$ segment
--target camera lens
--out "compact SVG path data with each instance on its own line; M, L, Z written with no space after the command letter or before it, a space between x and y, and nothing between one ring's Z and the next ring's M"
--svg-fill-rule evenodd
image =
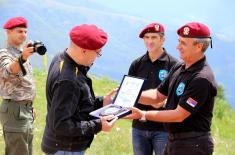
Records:
M45 54L47 50L45 46L40 44L38 44L34 47L35 49L35 50L38 54L43 55Z
M47 50L43 43L40 41L34 41L33 45L34 49L34 52L36 52L40 55L44 55L45 54Z

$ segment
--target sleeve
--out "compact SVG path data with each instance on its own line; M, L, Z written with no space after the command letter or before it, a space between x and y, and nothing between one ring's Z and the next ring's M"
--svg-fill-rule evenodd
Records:
M99 96L95 98L95 109L99 109L99 108L103 107L103 96Z
M51 116L50 120L52 120L51 122L53 126L52 126L57 135L61 135L73 137L76 136L91 136L101 131L101 120L99 119L88 121L74 121L73 116L74 118L74 113L76 112L77 102L79 105L80 92L81 91L76 89L72 81L62 81L58 83L57 82L57 87L56 87L54 92L50 110Z
M129 68L128 75L132 76L136 76L136 73L135 68L137 67L135 67L137 62L135 61L134 60Z
M10 57L8 55L5 51L2 50L0 53L0 71L3 76L3 77L7 77L12 74L10 67L10 64L15 61Z
M188 111L193 114L193 113L197 112L197 111L204 103L205 105L208 98L210 90L210 83L207 79L201 78L196 78L191 81L187 87L184 93L181 97L179 101L179 105Z
M162 94L166 96L168 96L169 81L170 77L169 75L171 74L169 74L160 84L157 88L158 91Z

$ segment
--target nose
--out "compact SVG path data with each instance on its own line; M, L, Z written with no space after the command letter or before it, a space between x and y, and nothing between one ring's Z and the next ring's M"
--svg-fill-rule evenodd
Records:
M27 35L27 32L23 32L23 34L26 38Z
M178 46L177 44L176 49L180 50L180 44L178 42Z

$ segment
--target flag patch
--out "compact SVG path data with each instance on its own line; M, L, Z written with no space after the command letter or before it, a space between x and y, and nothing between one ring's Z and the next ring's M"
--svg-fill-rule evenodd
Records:
M190 96L186 102L188 104L192 107L195 107L196 106L198 102L193 99L192 99Z

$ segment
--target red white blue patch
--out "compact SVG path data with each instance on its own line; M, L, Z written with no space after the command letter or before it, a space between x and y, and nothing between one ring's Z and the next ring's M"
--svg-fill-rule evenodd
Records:
M190 96L186 102L188 104L192 107L194 107L199 103L193 99L192 99Z

